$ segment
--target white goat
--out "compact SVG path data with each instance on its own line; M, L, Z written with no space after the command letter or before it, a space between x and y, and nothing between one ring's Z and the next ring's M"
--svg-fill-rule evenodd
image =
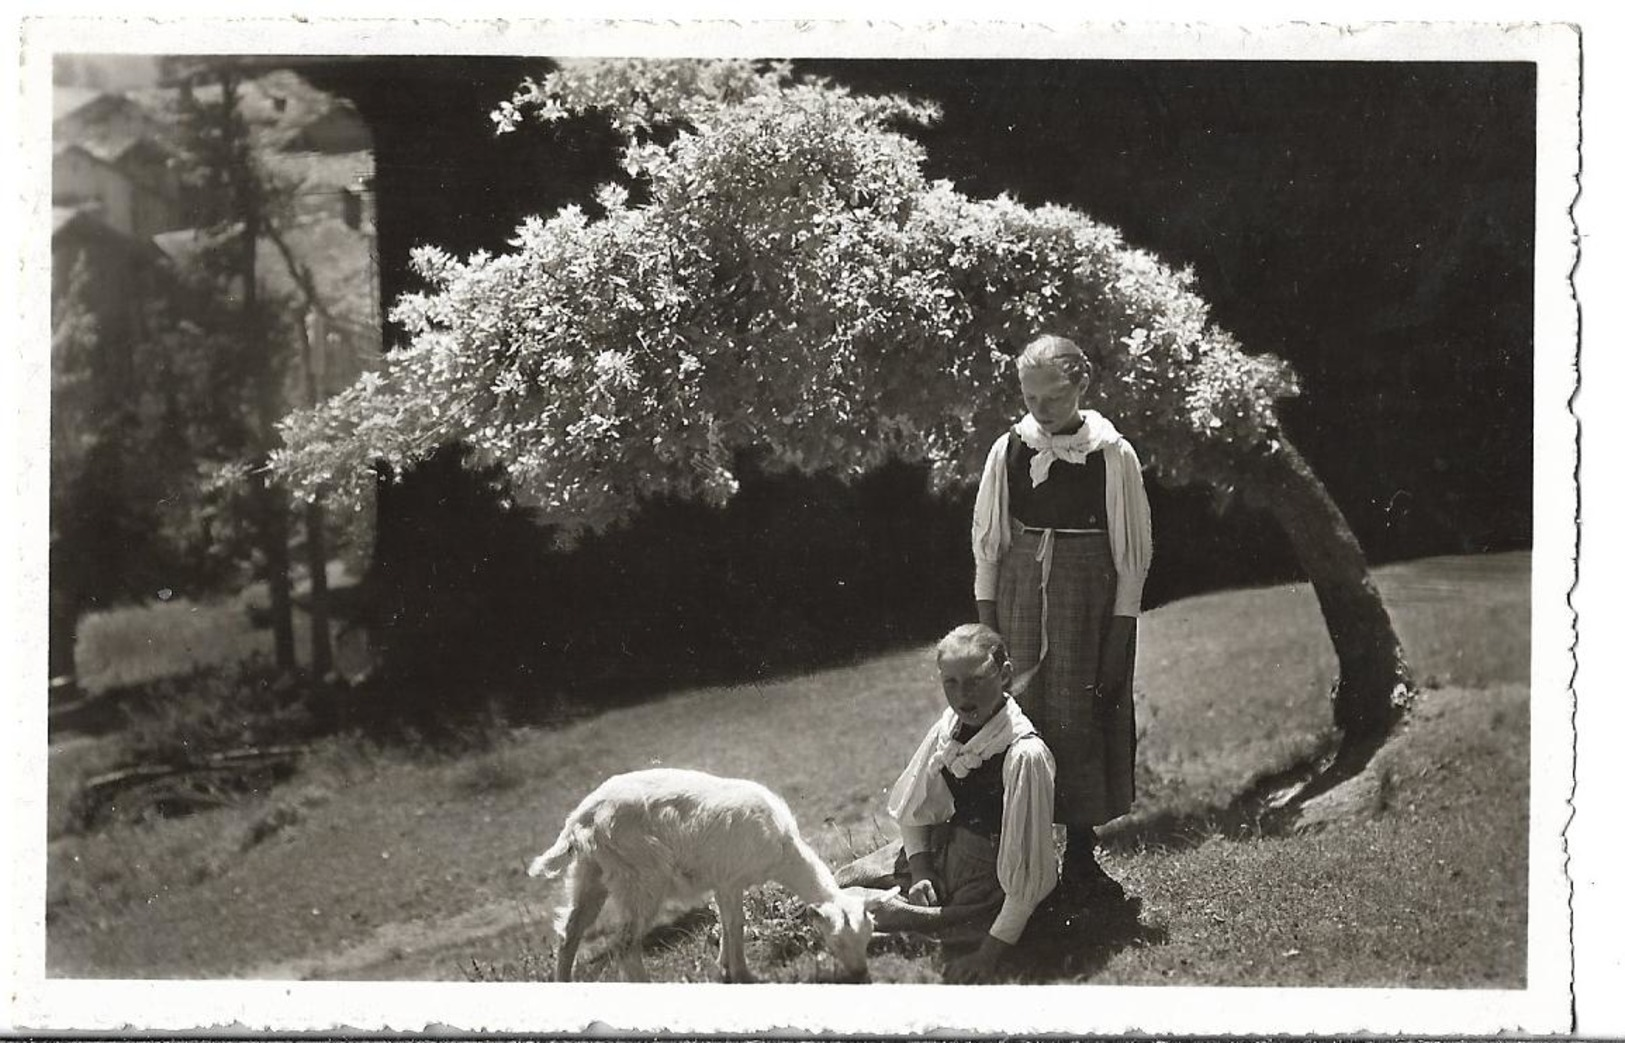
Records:
M873 927L868 899L840 890L830 870L801 837L791 811L780 797L755 782L681 769L649 769L613 776L597 788L568 816L554 845L531 862L528 875L554 877L569 865L567 905L560 911L556 979L569 982L582 935L612 896L625 918L620 961L627 980L647 980L642 955L642 936L665 900L697 898L714 892L722 939L718 963L725 981L750 981L743 945L743 892L750 886L776 879L816 912L829 949L848 977L856 981L867 975L866 951Z

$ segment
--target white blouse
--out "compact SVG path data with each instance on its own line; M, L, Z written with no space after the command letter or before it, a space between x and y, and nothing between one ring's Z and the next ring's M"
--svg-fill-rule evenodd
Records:
M1079 463L1093 450L1104 453L1107 528L1117 575L1114 615L1138 617L1152 552L1151 519L1139 460L1131 444L1098 411L1081 410L1082 428L1069 435L1051 436L1042 431L1029 413L1017 426L1017 435L1038 452L1033 461L1035 485L1047 478L1048 465L1054 458ZM987 456L973 513L972 541L975 566L975 600L997 600L999 567L1012 539L1007 469L1009 438L1000 435Z
M1003 751L1003 805L995 873L1006 897L989 933L1008 944L1016 944L1039 902L1056 886L1059 874L1053 825L1055 765L1050 751L1013 699L1007 699L1000 713L1016 725L1003 731L1009 745L978 743L978 739L999 734L1000 720L989 721L962 749L970 752L971 767ZM905 853L910 856L929 849L931 827L950 821L955 811L954 796L940 773L944 750L958 747L951 739L959 719L951 707L933 724L891 791L887 809L900 826Z

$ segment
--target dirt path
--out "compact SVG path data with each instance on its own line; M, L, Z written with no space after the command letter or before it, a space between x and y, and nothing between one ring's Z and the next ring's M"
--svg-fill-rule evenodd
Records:
M513 930L530 929L542 934L544 911L512 900L482 906L448 917L386 923L376 928L369 936L332 953L288 959L256 966L234 977L249 979L297 980L331 980L387 978L411 980L445 979L444 964L462 961L447 950L462 950Z

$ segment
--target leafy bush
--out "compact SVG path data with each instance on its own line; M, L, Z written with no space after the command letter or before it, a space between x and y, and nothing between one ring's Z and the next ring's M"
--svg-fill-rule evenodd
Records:
M456 259L431 246L418 249L413 262L432 290L400 299L393 312L410 342L323 407L287 418L275 467L306 496L328 488L355 499L370 489L377 460L397 473L445 443L467 445L477 463L501 464L516 496L565 529L605 527L653 496L726 501L738 491L735 451L759 447L772 466L853 476L895 458L926 463L939 484L974 476L987 445L1013 413L1013 352L1038 331L1067 333L1090 350L1100 367L1096 393L1168 483L1202 479L1226 490L1244 456L1277 444L1276 400L1295 393L1295 378L1278 358L1245 355L1230 334L1212 324L1191 276L1123 243L1119 233L1069 208L972 199L921 174L922 148L894 127L931 121L931 108L896 97L864 98L821 82L795 82L781 66L759 73L737 64L598 63L528 85L495 115L501 126L607 108L626 137L622 180L599 191L597 220L576 206L518 227L510 254Z

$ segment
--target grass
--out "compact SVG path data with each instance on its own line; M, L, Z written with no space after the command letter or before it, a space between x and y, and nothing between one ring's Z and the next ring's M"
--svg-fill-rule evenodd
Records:
M1329 725L1332 657L1311 589L1290 586L1195 597L1150 612L1142 622L1138 679L1143 770L1137 811L1107 832L1107 864L1147 901L1139 930L1085 941L1065 960L1022 967L1029 980L1207 983L1517 985L1523 978L1527 791L1528 555L1408 562L1377 575L1417 673L1439 686L1372 770L1387 779L1308 834L1267 840L1202 826L1202 812L1221 807L1252 780L1311 749ZM545 923L552 896L522 873L576 800L609 773L661 763L758 778L788 799L812 845L839 863L884 838L883 794L939 705L926 648L914 648L765 685L695 690L550 730L519 729L492 749L425 762L335 749L315 758L286 793L178 820L53 842L48 971L65 976L385 978L527 980L550 975L551 948ZM767 980L819 980L821 946L798 950L802 926L788 903L766 890L752 895L751 966ZM710 915L678 917L649 954L652 973L680 981L714 979ZM878 981L939 981L941 953L934 946L880 945L870 968ZM303 786L327 792L328 800L298 800Z
M270 630L254 628L247 608L236 599L203 604L177 598L170 601L113 609L88 615L80 622L76 658L80 686L91 695L145 684L203 667L231 664L272 653Z
M347 746L328 749L309 762L295 783L257 798L250 794L235 803L189 816L135 821L116 819L99 830L83 833L64 832L52 839L47 848L47 924L67 918L99 930L110 928L134 910L235 871L245 854L263 845L296 840L314 810L323 807L350 784L374 771L367 749Z
M1361 798L1306 834L1272 838L1211 835L1188 842L1114 852L1111 860L1129 888L1144 897L1149 916L1165 939L1157 948L1125 948L1092 980L1115 984L1151 984L1176 979L1182 984L1437 987L1522 987L1524 977L1526 804L1510 797L1528 784L1527 693L1511 685L1484 690L1448 689L1431 692L1406 731L1379 756Z
M268 604L264 583L253 583L234 597L195 602L181 597L87 614L79 623L75 656L78 686L91 695L142 685L204 667L227 666L255 658L269 659L274 652L270 627L255 625L254 616ZM301 663L311 662L311 638L308 614L296 610L293 615L296 656ZM328 584L335 591L355 582L340 562L329 563Z

